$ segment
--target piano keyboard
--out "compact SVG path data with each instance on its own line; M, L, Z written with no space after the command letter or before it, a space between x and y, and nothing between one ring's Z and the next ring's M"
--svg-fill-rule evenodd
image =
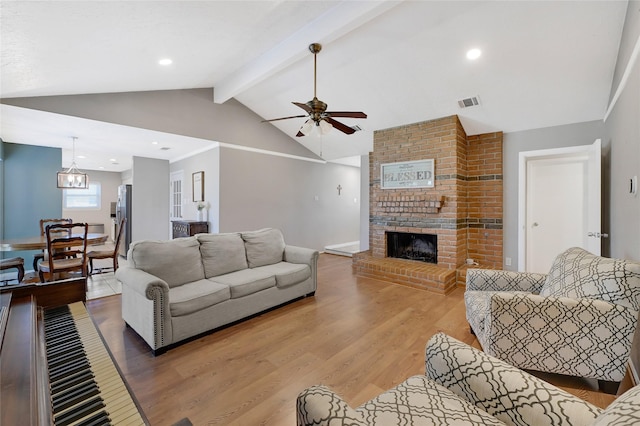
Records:
M80 301L72 304L45 310L43 315L44 321L45 348L49 378L53 424L62 426L117 425L144 425L145 423L127 389L85 307Z

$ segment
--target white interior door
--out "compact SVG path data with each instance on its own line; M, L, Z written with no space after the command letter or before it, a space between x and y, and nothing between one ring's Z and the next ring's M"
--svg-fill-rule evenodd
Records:
M570 247L579 246L599 256L601 244L601 153L600 140L596 140L593 145L521 153L520 172L520 193L525 195L520 199L519 242L519 270L544 273L548 272L556 255Z

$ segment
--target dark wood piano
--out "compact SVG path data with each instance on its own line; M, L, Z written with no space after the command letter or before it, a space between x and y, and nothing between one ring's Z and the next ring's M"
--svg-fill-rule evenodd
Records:
M78 296L47 296L47 292L35 285L31 291L25 286L16 287L17 292L5 287L0 294L0 400L0 425L144 425L149 423L129 390L97 328L88 313L82 300L74 301ZM76 285L86 289L86 278L61 281L62 285ZM56 288L49 285L49 290Z

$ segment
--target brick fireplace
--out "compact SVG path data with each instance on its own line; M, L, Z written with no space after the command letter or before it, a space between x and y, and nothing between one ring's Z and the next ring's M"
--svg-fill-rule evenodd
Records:
M466 259L470 258L479 263L481 267L502 268L502 132L467 136L457 116L442 118L374 132L374 150L369 156L370 188L369 251L356 254L353 259L354 270L357 274L379 278L442 293L450 292L457 284L464 283ZM418 161L434 159L434 188L381 189L381 164ZM436 235L437 239L437 263L432 263L388 257L387 232Z

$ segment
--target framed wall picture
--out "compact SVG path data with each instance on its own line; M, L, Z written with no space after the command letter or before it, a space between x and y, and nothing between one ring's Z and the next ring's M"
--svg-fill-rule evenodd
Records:
M192 174L192 187L193 201L196 202L204 201L204 171L200 171Z
M433 188L435 175L434 172L434 159L427 159L425 160L413 161L381 164L381 189L427 188Z

